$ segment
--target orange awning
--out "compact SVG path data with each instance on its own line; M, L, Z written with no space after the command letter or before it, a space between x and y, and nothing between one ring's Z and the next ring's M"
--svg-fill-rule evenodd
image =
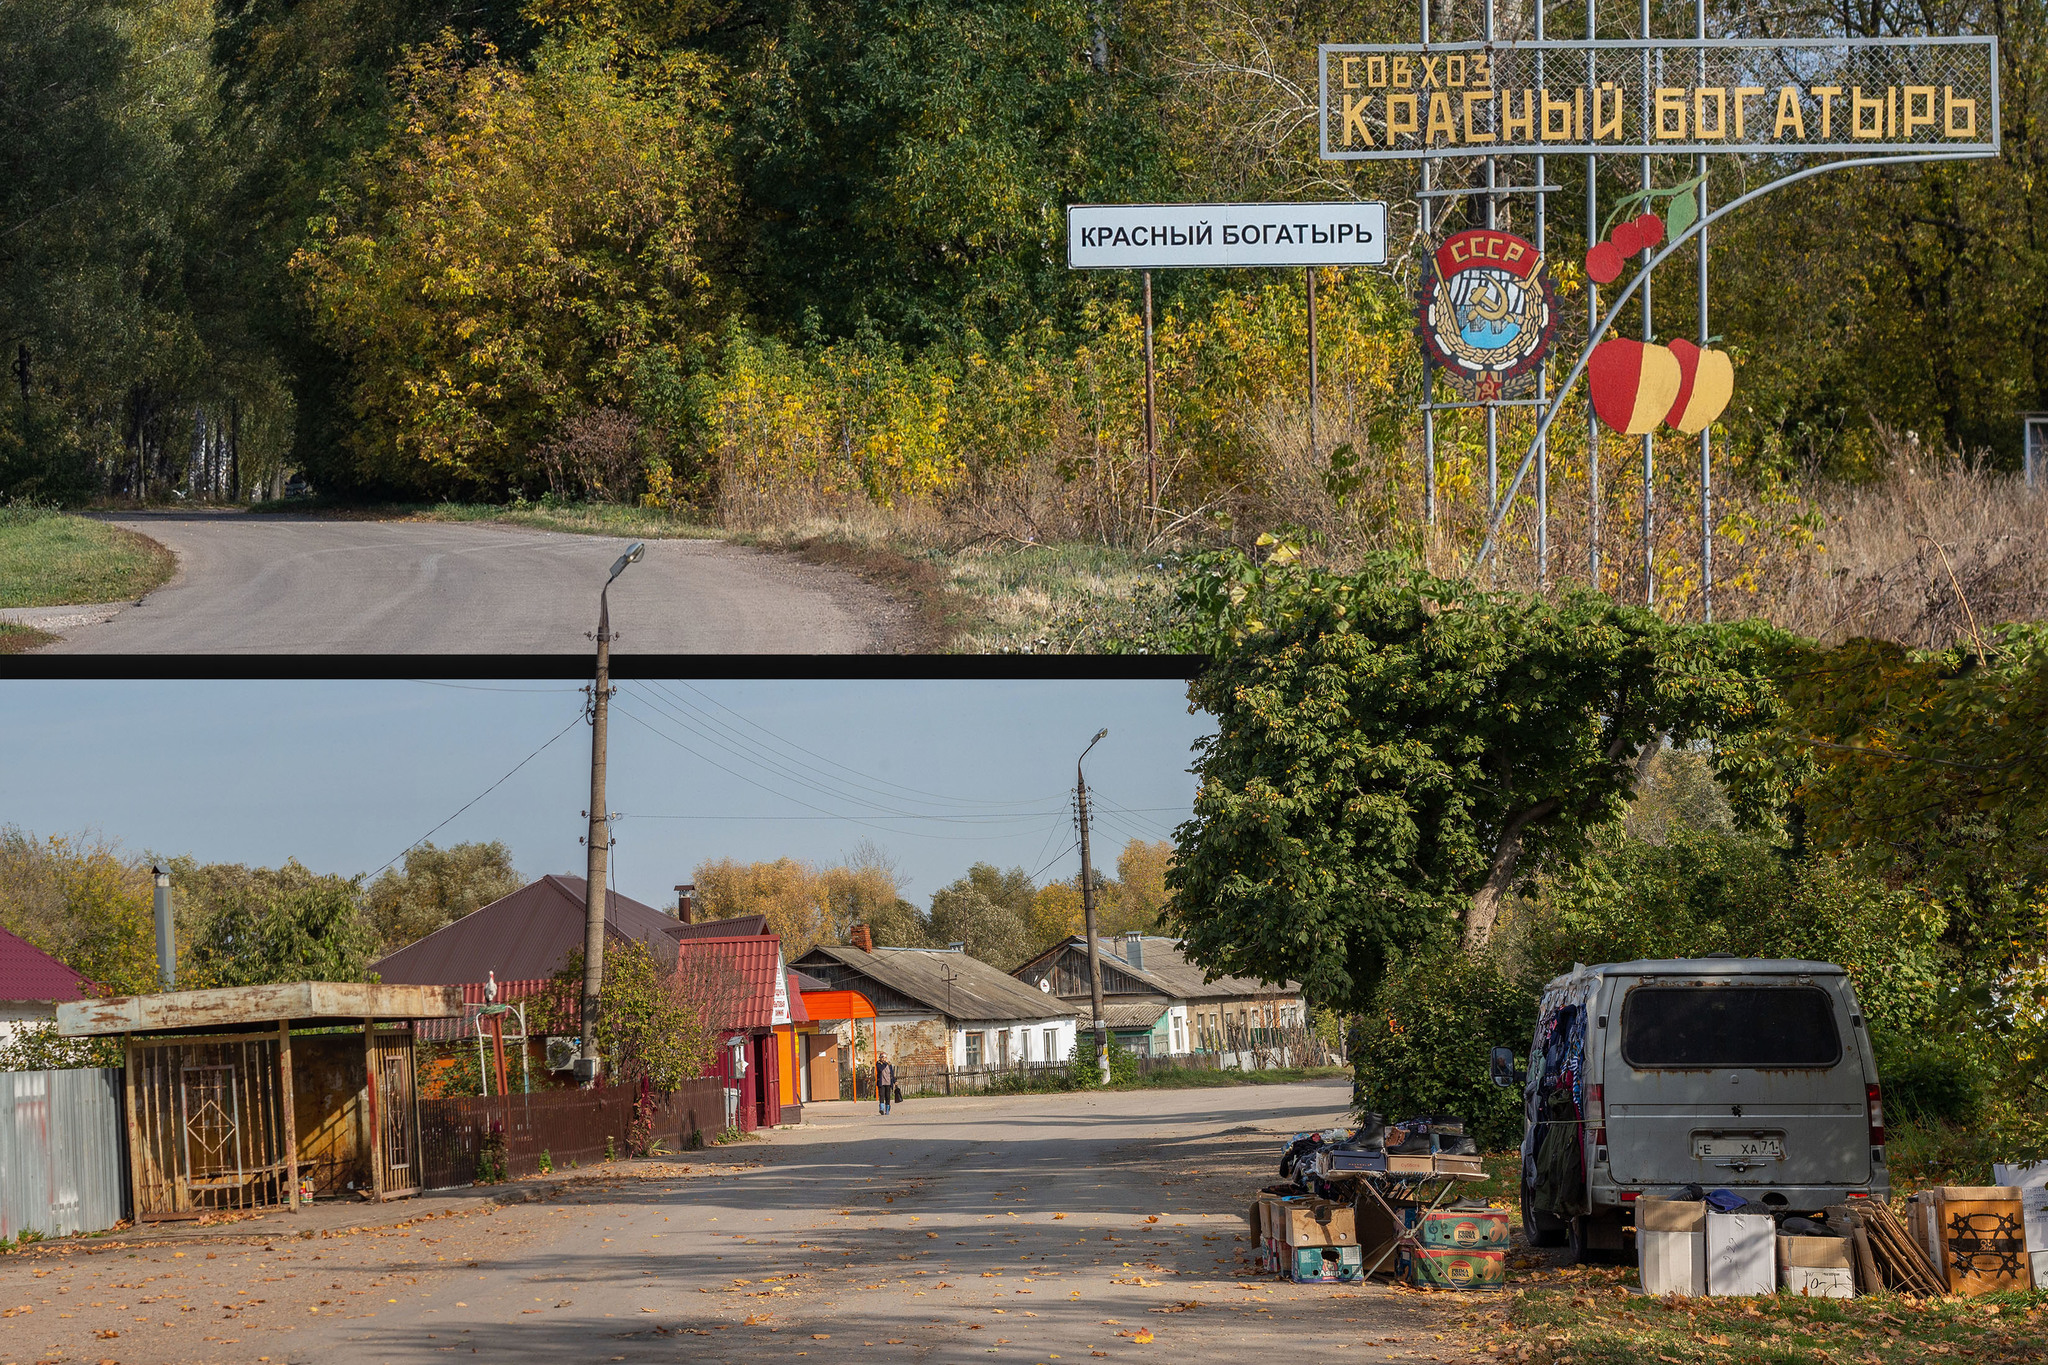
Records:
M876 1018L876 1011L866 997L859 992L851 990L809 991L800 993L804 1007L812 1020L847 1020Z

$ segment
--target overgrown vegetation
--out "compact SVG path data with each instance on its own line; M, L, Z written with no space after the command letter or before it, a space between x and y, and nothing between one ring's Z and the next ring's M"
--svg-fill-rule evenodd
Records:
M1061 211L1069 203L1357 197L1392 201L1397 240L1415 227L1410 166L1320 162L1304 97L1321 40L1413 41L1413 6L1344 0L1270 9L1138 0L1106 19L1078 0L1021 8L961 0L756 0L652 6L620 0L356 1L56 0L0 22L0 124L22 156L0 197L2 351L31 354L25 397L0 425L0 490L60 500L273 497L292 468L330 498L641 505L663 516L774 537L818 520L883 521L915 549L938 523L945 544L1082 542L1150 556L1300 526L1335 567L1390 551L1447 574L1461 571L1487 509L1483 428L1472 414L1440 413L1437 521L1424 516L1409 262L1321 276L1321 443L1308 442L1303 291L1292 272L1168 272L1156 279L1161 492L1145 506L1137 281L1063 268ZM1716 438L1721 615L1759 613L1805 634L1874 627L1917 646L1959 597L2005 594L2015 614L2041 614L2039 521L2006 482L1966 473L1971 517L1872 515L1845 491L2017 464L2018 410L2048 406L2039 165L2047 150L2042 1L1930 11L1896 3L1800 20L1809 35L1995 33L2003 66L2002 154L1987 162L1847 172L1796 187L1714 230L1715 318L1741 376ZM1640 594L1633 554L1646 493L1657 503L1659 610L1700 615L1696 495L1678 459L1646 489L1636 461L1609 449L1602 469L1603 591ZM1550 443L1551 579L1576 582L1592 548L1584 412L1570 407ZM1046 606L988 643L1089 645L1091 613ZM1778 34L1776 11L1744 0L1716 0L1706 22L1727 37ZM1508 585L1539 581L1525 492L1497 570ZM1585 300L1567 213L1548 224L1567 314ZM1691 290L1663 289L1659 327L1690 331ZM1707 192L1723 202L1752 168L1718 159ZM1439 16L1439 41L1478 36L1476 10ZM1575 204L1583 168L1567 157L1548 170ZM1478 197L1443 202L1440 229L1478 214ZM1535 11L1499 15L1504 42L1527 36ZM1969 523L2008 539L1974 553L1959 545ZM1527 204L1503 203L1501 226L1527 231ZM1502 448L1516 451L1529 423L1510 415Z
M1838 961L1854 980L1876 1047L1889 1110L1910 1133L1901 1174L1982 1173L1990 1155L2025 1161L2048 1151L2048 701L2048 628L1980 623L1949 649L1921 652L1862 639L1830 647L1752 627L1681 627L1590 597L1543 604L1377 568L1350 578L1224 554L1185 590L1188 638L1217 660L1190 692L1220 720L1198 763L1203 783L1171 877L1192 955L1213 969L1301 979L1313 995L1358 1014L1352 1033L1360 1105L1392 1115L1447 1110L1471 1117L1484 1141L1509 1143L1520 1124L1514 1099L1487 1084L1486 1048L1526 1045L1541 983L1575 963L1730 954ZM1645 650L1642 676L1616 665Z

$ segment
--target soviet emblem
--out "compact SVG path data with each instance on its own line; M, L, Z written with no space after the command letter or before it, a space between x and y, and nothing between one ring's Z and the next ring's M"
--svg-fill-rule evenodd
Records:
M1536 370L1547 351L1555 331L1555 303L1542 252L1524 238L1491 229L1471 229L1449 236L1432 254L1422 287L1418 313L1421 336L1426 352L1464 394L1480 402L1518 396L1532 389Z

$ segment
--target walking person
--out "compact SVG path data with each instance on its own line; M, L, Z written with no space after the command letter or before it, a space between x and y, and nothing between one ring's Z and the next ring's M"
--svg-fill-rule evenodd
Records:
M875 1070L876 1088L880 1106L879 1113L885 1116L890 1113L892 1096L895 1088L895 1073L893 1064L889 1062L885 1055L878 1052Z

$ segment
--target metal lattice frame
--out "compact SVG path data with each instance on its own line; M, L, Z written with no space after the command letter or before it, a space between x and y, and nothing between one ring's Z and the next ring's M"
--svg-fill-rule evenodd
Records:
M1631 158L1641 189L1651 188L1654 157L1686 156L1699 176L1695 225L1642 256L1639 269L1602 313L1599 287L1589 279L1584 349L1554 390L1546 365L1533 398L1438 402L1433 364L1425 357L1423 403L1425 521L1438 525L1437 412L1483 407L1490 516L1475 570L1492 556L1521 487L1534 469L1538 583L1550 586L1548 439L1551 427L1596 346L1634 296L1641 294L1642 340L1654 341L1652 273L1677 249L1698 243L1698 344L1710 340L1707 226L1767 193L1829 170L1989 157L1999 152L1997 41L1978 37L1772 40L1709 37L1704 0L1694 0L1695 33L1687 38L1652 38L1650 0L1638 0L1635 37L1601 39L1598 0L1586 0L1584 39L1552 41L1545 32L1546 4L1536 0L1532 41L1500 41L1493 0L1486 0L1480 39L1439 43L1432 31L1431 0L1420 0L1418 45L1329 44L1319 48L1321 152L1329 160L1411 159L1420 162L1419 224L1424 240L1434 240L1440 199L1477 198L1492 228L1502 195L1532 195L1535 245L1548 249L1549 157L1581 154L1586 160L1585 242L1600 237L1599 172L1602 158ZM1712 427L1698 435L1702 616L1713 616ZM1718 208L1710 207L1705 173L1716 155L1749 157L1776 177ZM1639 437L1643 479L1642 589L1645 602L1655 604L1655 435ZM1600 422L1588 405L1589 581L1601 587ZM1499 484L1500 409L1533 408L1537 430L1504 491ZM1480 184L1445 185L1439 173L1445 162L1459 162ZM1504 163L1525 162L1532 172L1528 184L1503 178ZM1624 102L1636 119L1635 137L1626 128Z

